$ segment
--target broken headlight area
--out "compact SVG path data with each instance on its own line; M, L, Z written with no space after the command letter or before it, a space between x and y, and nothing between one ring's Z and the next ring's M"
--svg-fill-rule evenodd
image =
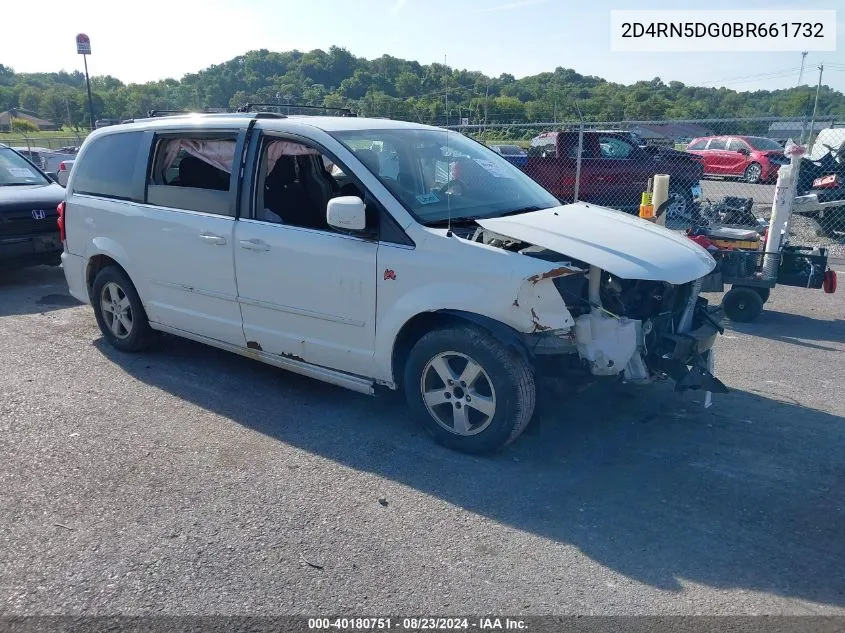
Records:
M534 337L534 355L577 353L581 364L594 376L617 376L628 382L645 383L658 379L671 379L678 391L701 389L713 392L726 392L728 388L712 374L710 353L718 334L722 332L719 309L709 306L707 300L699 296L701 280L676 286L665 282L621 279L592 267L588 275L573 275L556 278L554 282L576 323L570 332L547 332L542 336Z

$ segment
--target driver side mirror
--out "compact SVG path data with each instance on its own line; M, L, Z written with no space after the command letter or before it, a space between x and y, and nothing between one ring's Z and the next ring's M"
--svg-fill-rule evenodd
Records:
M749 156L751 154L750 153L749 149L743 147L738 149L737 152L745 156Z
M362 199L356 196L342 196L329 200L327 207L327 223L330 227L346 231L363 231L366 227L366 208Z

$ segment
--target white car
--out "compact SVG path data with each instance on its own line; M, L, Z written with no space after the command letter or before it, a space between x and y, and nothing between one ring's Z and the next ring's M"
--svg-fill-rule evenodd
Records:
M411 123L377 119L239 113L153 118L95 130L84 142L71 173L61 217L64 271L72 295L92 305L104 338L119 350L134 351L149 345L158 331L181 336L367 394L379 387L404 390L410 406L437 441L458 450L484 454L515 440L531 419L540 377L608 376L635 382L671 377L680 389L725 390L709 371L718 325L698 290L716 264L709 254L687 238L623 213L584 204L564 205L492 150L455 132Z

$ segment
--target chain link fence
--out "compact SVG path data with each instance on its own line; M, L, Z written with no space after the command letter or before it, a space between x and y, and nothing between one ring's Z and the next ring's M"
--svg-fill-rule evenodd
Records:
M816 121L811 135L809 123L801 119L768 117L751 119L709 119L674 121L559 122L450 126L491 146L562 201L569 202L578 199L636 214L649 179L657 174L669 174L670 183L666 225L679 231L707 221L750 227L769 223L778 169L791 161L784 154L784 146L789 142L813 142L808 156L815 161L802 160L798 202L789 228L791 244L827 248L831 257L845 260L845 121ZM830 180L825 189L813 188L813 182L826 177Z

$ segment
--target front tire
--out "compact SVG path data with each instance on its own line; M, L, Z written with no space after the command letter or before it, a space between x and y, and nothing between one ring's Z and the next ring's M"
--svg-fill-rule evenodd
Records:
M527 426L534 412L536 392L532 371L526 360L481 329L469 325L442 328L426 333L411 349L405 366L404 379L405 394L409 405L430 435L439 443L451 449L472 454L490 453L502 448L517 438Z
M762 166L758 163L754 162L747 166L744 172L743 177L744 181L750 184L758 184L762 178Z
M108 266L100 271L95 278L92 290L92 303L98 325L105 339L116 349L126 352L134 352L146 348L153 342L154 332L150 327L143 305L132 282L122 270L114 266Z

